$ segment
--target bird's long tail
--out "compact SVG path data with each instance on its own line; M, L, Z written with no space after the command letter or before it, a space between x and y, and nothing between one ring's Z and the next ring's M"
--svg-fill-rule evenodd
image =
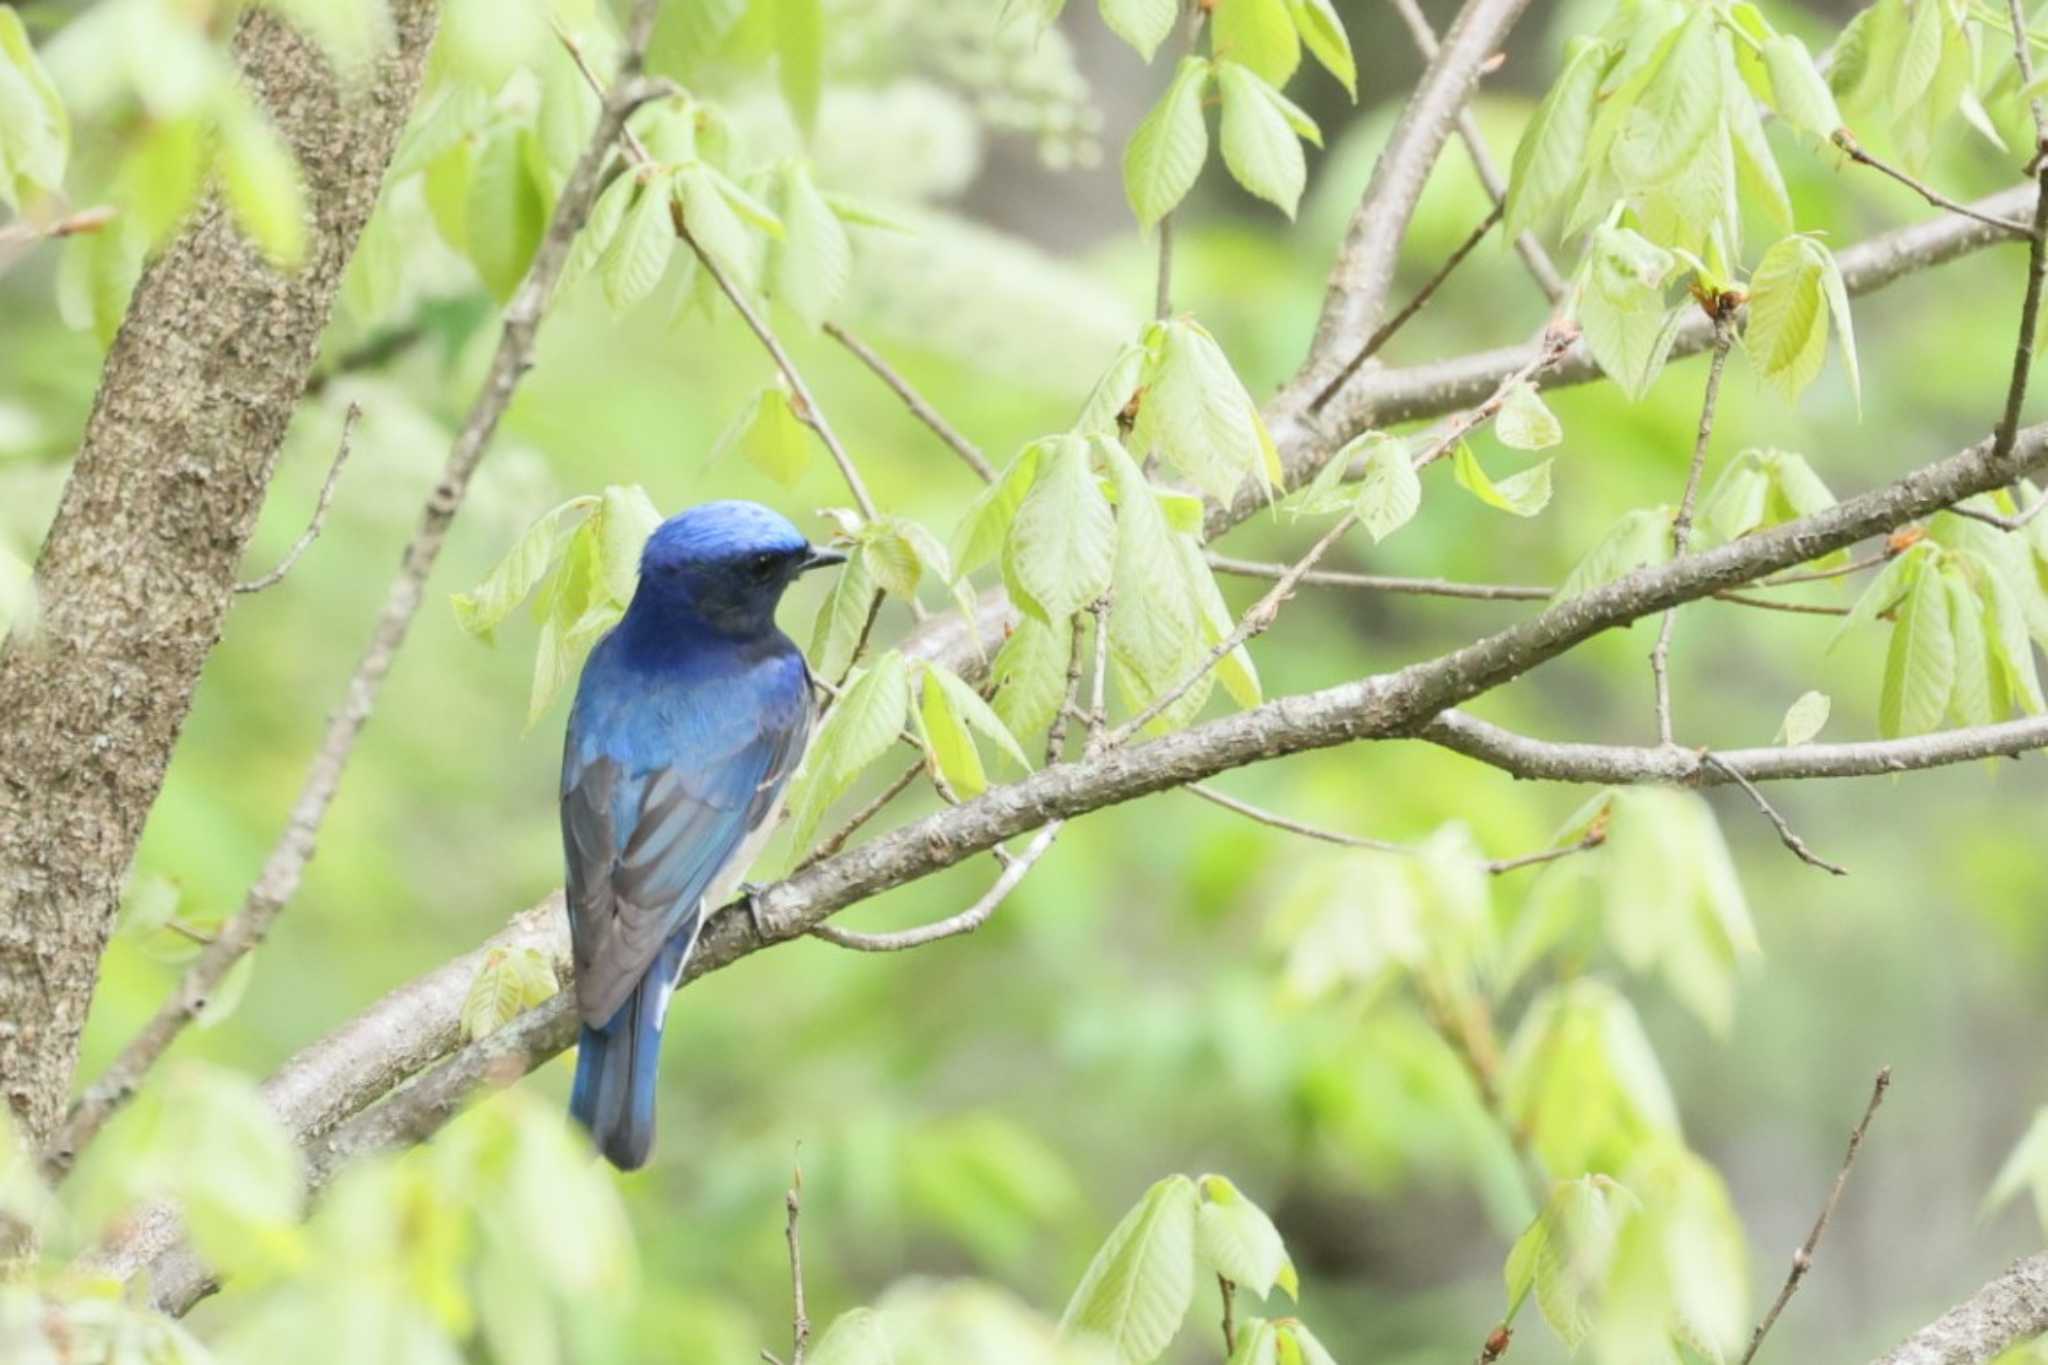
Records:
M632 1171L644 1165L653 1145L659 1050L667 1006L679 968L691 945L690 940L675 940L663 947L634 991L604 1028L583 1025L570 1104L571 1115L586 1127L601 1154L618 1169Z

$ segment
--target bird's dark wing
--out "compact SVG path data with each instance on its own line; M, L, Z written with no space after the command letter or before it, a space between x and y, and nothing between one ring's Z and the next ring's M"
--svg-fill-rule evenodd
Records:
M780 793L801 758L809 727L808 696L791 723L736 727L716 753L692 755L692 762L634 771L614 756L598 755L567 775L561 806L579 1014L591 1027L604 1028L640 982L665 941L679 934L694 938L705 895L773 813Z

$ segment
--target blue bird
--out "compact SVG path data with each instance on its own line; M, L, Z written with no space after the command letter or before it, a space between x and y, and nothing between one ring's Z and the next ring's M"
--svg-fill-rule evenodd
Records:
M802 756L814 716L810 675L800 650L775 626L774 613L786 586L808 569L845 562L843 554L813 547L788 519L756 503L724 500L689 508L656 528L642 553L640 582L623 619L592 649L568 721L560 794L577 999L582 1028L570 1109L608 1160L623 1171L641 1167L652 1149L658 1050L667 1007L707 913L731 893L774 829L785 787Z

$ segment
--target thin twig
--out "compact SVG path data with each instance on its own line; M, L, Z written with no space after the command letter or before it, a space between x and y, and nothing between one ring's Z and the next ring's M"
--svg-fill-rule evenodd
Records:
M1405 856L1421 856L1423 850L1414 846L1350 834L1296 820L1223 793L1202 783L1191 783L1182 790L1264 825L1312 839L1333 844ZM1473 865L1491 875L1497 875L1552 861L1601 846L1607 837L1604 829L1593 831L1574 843L1508 858L1475 861Z
M1842 617L1850 614L1851 608L1834 605L1783 601L1755 596L1730 590L1724 590L1710 595L1712 600L1753 608L1783 613Z
M1790 1271L1774 1303L1755 1329L1750 1345L1741 1359L1740 1365L1751 1365L1763 1341L1811 1268L1816 1253L1845 1186L1871 1122L1887 1092L1891 1081L1890 1067L1884 1067L1877 1073L1868 1103L1860 1121L1851 1133L1844 1159L1817 1219L1804 1243L1793 1255Z
M1737 768L1724 762L1711 752L1702 754L1702 762L1723 771L1748 794L1761 813L1772 823L1785 847L1808 864L1837 876L1848 876L1848 869L1816 854L1796 833L1755 784Z
M1732 341L1735 306L1728 295L1716 296L1711 305L1715 326L1712 357L1686 483L1671 533L1674 557L1683 557L1689 548L1694 510L1712 435L1721 384ZM1651 656L1657 724L1661 743L1674 743L1668 663L1676 616L1675 608L1665 611Z
M1304 556L1291 566L1245 614L1229 635L1213 647L1205 658L1187 675L1109 735L1107 742L1111 747L1122 743L1183 696L1227 655L1271 626L1281 605L1334 544L1361 519L1356 507L1342 514ZM1413 459L1418 470L1449 452L1471 431L1493 418L1516 388L1555 364L1576 342L1579 328L1567 320L1554 320L1544 327L1542 342L1532 359L1502 380L1488 399L1446 421L1430 445Z
M1093 759L1105 745L1117 742L1116 737L1105 734L1108 719L1107 698L1107 670L1109 650L1109 631L1112 609L1112 593L1107 592L1087 608L1094 618L1092 677L1088 715L1088 739L1083 753Z
M1046 765L1061 761L1069 722L1077 707L1084 665L1084 646L1086 639L1086 621L1081 613L1076 613L1072 620L1066 677L1062 693L1062 701L1049 726L1045 756Z
M912 783L925 768L925 761L921 758L912 763L878 795L849 818L845 824L811 850L791 869L792 873L800 872L839 851L850 837L885 808Z
M792 1285L792 1352L790 1365L803 1365L812 1327L807 1312L800 1237L802 1173L800 1161L801 1145L799 1143L796 1163L793 1169L792 1182L786 1193L786 1238ZM782 1365L781 1360L764 1347L760 1353L763 1360L773 1365Z
M73 1105L43 1154L46 1177L59 1180L103 1124L133 1095L151 1067L198 1014L237 961L261 942L300 884L351 753L424 596L424 585L489 443L524 374L531 368L542 313L599 187L599 173L632 112L673 87L640 77L641 60L658 8L657 0L637 0L615 85L602 96L599 121L563 188L552 219L522 283L505 309L502 331L489 371L426 503L342 704L334 713L284 828L241 908L186 971L179 987Z
M1489 150L1481 130L1469 107L1460 107L1455 127L1466 147L1476 173L1488 195L1495 205L1504 207L1507 184ZM1567 285L1535 233L1525 231L1517 235L1512 244L1548 301L1554 304L1563 298ZM1393 0L1396 12L1406 25L1425 61L1435 62L1440 46L1435 30L1415 0Z
M1297 583L1303 585L1478 600L1546 601L1555 593L1555 588L1530 585L1468 583L1445 579L1398 577L1318 570L1302 574ZM1206 558L1215 571L1239 576L1275 580L1287 575L1288 565L1247 560L1211 553Z
M1917 193L1931 205L2022 236L2030 235L2026 224L1983 213L1945 194L1899 167L1894 166L1866 151L1847 128L1834 131L1831 141L1852 160L1876 170Z
M1874 554L1852 560L1842 565L1826 569L1799 571L1776 575L1759 581L1751 586L1765 588L1821 581L1850 575L1882 565L1894 556L1888 548Z
M1227 1357L1235 1354L1237 1342L1234 1308L1235 1284L1220 1272L1217 1277L1221 1298L1221 1329Z
M1372 334L1353 357L1329 380L1309 403L1310 412L1319 411L1337 391L1409 321L1424 308L1457 267L1501 220L1504 208L1496 203L1431 277L1403 307Z
M341 473L350 453L353 430L361 415L360 405L351 402L346 410L335 456L317 497L311 519L277 566L257 579L236 583L233 590L238 593L255 593L274 585L283 579L321 532Z
M1173 215L1170 211L1161 215L1157 225L1158 241L1154 317L1165 321L1172 313L1173 233ZM1185 14L1184 52L1192 54L1196 51L1209 6L1196 0L1182 0Z
M946 919L908 930L885 933L863 933L822 922L810 928L810 933L835 945L863 952L892 952L908 950L979 930L1054 842L1064 822L1056 819L1043 826L1023 852L1011 859L985 894L970 907Z
M826 321L824 331L839 342L866 365L902 400L913 415L937 435L985 483L994 482L996 471L981 451L952 424L877 352L836 322Z

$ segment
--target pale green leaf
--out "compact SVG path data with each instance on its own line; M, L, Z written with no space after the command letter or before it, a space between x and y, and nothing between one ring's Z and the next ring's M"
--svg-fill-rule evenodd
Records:
M918 712L919 727L934 766L961 797L970 799L986 790L988 785L986 770L973 738L954 703L952 694L936 681L932 667L925 668Z
M1274 98L1276 93L1258 74L1234 61L1226 60L1217 63L1216 72L1223 108L1219 135L1224 161L1234 177L1250 192L1282 209L1292 219L1306 181L1305 157L1294 129ZM1277 5L1280 0L1259 0Z
M1198 1198L1193 1180L1176 1174L1157 1183L1113 1231L1092 1262L1067 1307L1061 1322L1062 1334L1091 1333L1107 1340L1127 1365L1150 1365L1178 1332L1193 1297L1195 1228Z
M458 622L466 632L488 641L493 631L543 579L563 550L565 527L573 517L594 510L601 500L587 495L568 500L536 519L478 587L452 598Z
M845 228L817 188L804 164L792 162L781 170L781 216L786 229L783 239L775 246L771 283L773 293L811 328L819 328L846 288L851 268L851 252Z
M1796 236L1782 239L1767 251L1750 279L1749 317L1743 340L1760 376L1789 399L1795 399L1818 374L1826 356L1827 310L1823 270L1808 248L1808 239Z
M796 416L789 393L779 382L759 390L721 436L712 453L713 461L730 451L736 451L775 482L791 488L800 482L812 459L813 439L810 429Z
M1810 690L1799 697L1787 710L1773 742L1787 746L1795 746L1807 743L1815 737L1826 724L1831 710L1831 699L1824 693Z
M790 801L795 848L807 848L822 816L862 770L886 753L902 732L913 702L907 668L901 652L890 650L852 679L826 713L806 758Z
M306 248L308 213L304 185L296 159L266 115L243 98L231 102L221 122L220 172L225 197L243 231L273 262L288 268L300 264Z
M1524 381L1511 389L1494 421L1494 434L1504 445L1521 450L1540 450L1556 445L1562 440L1561 424L1543 401L1533 384Z
M1159 46L1171 32L1180 12L1179 0L1100 0L1100 11L1104 23L1135 50L1147 62L1151 61Z
M1721 48L1728 40L1719 30L1717 14L1709 7L1692 8L1640 95L1623 118L1610 152L1610 164L1626 185L1638 187L1659 185L1675 175L1692 160L1700 146L1714 131L1721 115L1723 62Z
M1947 711L1956 724L1964 726L1987 725L2006 718L2007 705L1994 706L1994 694L2000 681L1985 628L1985 608L1956 565L1949 565L1939 576L1948 601L1954 650L1954 681Z
M671 180L666 174L658 174L644 183L616 232L600 266L605 296L615 310L624 311L651 293L664 275L677 241L670 215Z
M1820 73L1804 43L1794 35L1778 34L1763 42L1763 55L1772 90L1772 109L1788 124L1826 143L1845 124L1825 78Z
M1101 595L1110 583L1117 536L1114 514L1089 469L1088 441L1069 435L1055 440L1041 457L1038 478L1018 508L1006 544L1006 576L1024 591L1024 607L1055 626Z
M1580 45L1541 104L1516 146L1504 211L1503 229L1510 237L1541 226L1580 181L1585 171L1586 152L1602 76L1616 54L1600 43L1588 42Z
M1633 509L1614 524L1603 537L1568 574L1553 600L1562 601L1584 594L1645 567L1667 563L1672 555L1672 510L1667 506Z
M1212 29L1212 50L1218 60L1247 67L1271 87L1283 86L1299 66L1301 43L1287 0L1217 0L1209 18Z
M892 1346L884 1319L870 1308L855 1308L836 1319L807 1357L808 1365L897 1365L898 1358Z
M1065 621L1051 626L1026 613L998 652L991 673L997 687L992 707L1013 736L1042 734L1051 723L1063 699L1073 635Z
M1461 442L1454 455L1454 475L1456 482L1485 504L1521 517L1534 517L1548 504L1551 494L1551 460L1547 459L1538 464L1496 483L1488 477L1468 444Z
M988 702L967 682L942 664L932 663L926 667L927 687L935 678L941 690L947 694L954 712L967 727L992 741L1021 768L1028 771L1032 764L1008 726Z
M535 181L525 146L533 133L508 126L491 135L476 151L463 213L463 230L467 255L498 302L507 302L522 280L545 231L549 207L542 187Z
M1831 638L1828 647L1830 651L1856 628L1873 623L1883 614L1898 605L1911 590L1924 565L1939 552L1930 542L1922 541L1888 560L1852 606L1850 612Z
M1180 318L1155 326L1159 337L1158 353L1132 435L1136 450L1155 449L1213 499L1227 503L1248 478L1255 479L1266 473L1265 454L1269 439L1257 409L1220 346L1206 329L1192 319Z
M664 519L643 487L611 485L604 490L598 517L598 553L600 578L610 599L622 608L630 602L638 583L641 556L648 538Z
M1538 1217L1512 1247L1504 1269L1510 1317L1532 1293L1545 1320L1568 1348L1575 1350L1592 1331L1620 1229L1639 1204L1631 1193L1607 1176L1590 1175L1557 1183Z
M993 560L1002 548L1014 516L1037 476L1039 463L1048 443L1040 441L1025 446L992 484L987 485L971 502L954 534L952 558L956 574L963 576Z
M1421 485L1406 441L1377 432L1368 432L1343 450L1330 463L1340 468L1348 463L1355 447L1365 447L1365 466L1358 487L1355 504L1361 524L1377 544L1412 520L1421 505Z
M1289 0L1289 6L1302 43L1323 67L1340 82L1355 104L1357 97L1355 60L1348 35L1332 0Z
M1264 1299L1278 1286L1298 1298L1298 1278L1279 1233L1265 1213L1224 1176L1212 1174L1203 1176L1198 1184L1204 1198L1197 1215L1196 1254L1207 1268Z
M1920 572L1894 627L1883 680L1879 709L1880 731L1888 738L1925 733L1937 729L1947 711L1954 688L1957 660L1948 599L1939 573Z
M830 681L838 681L844 677L854 660L854 652L875 606L878 590L864 556L854 555L837 577L815 623L809 654L815 675Z
M1128 199L1141 225L1148 228L1173 209L1193 186L1208 152L1208 135L1201 102L1211 74L1208 61L1195 56L1184 57L1165 93L1133 133L1122 164Z

